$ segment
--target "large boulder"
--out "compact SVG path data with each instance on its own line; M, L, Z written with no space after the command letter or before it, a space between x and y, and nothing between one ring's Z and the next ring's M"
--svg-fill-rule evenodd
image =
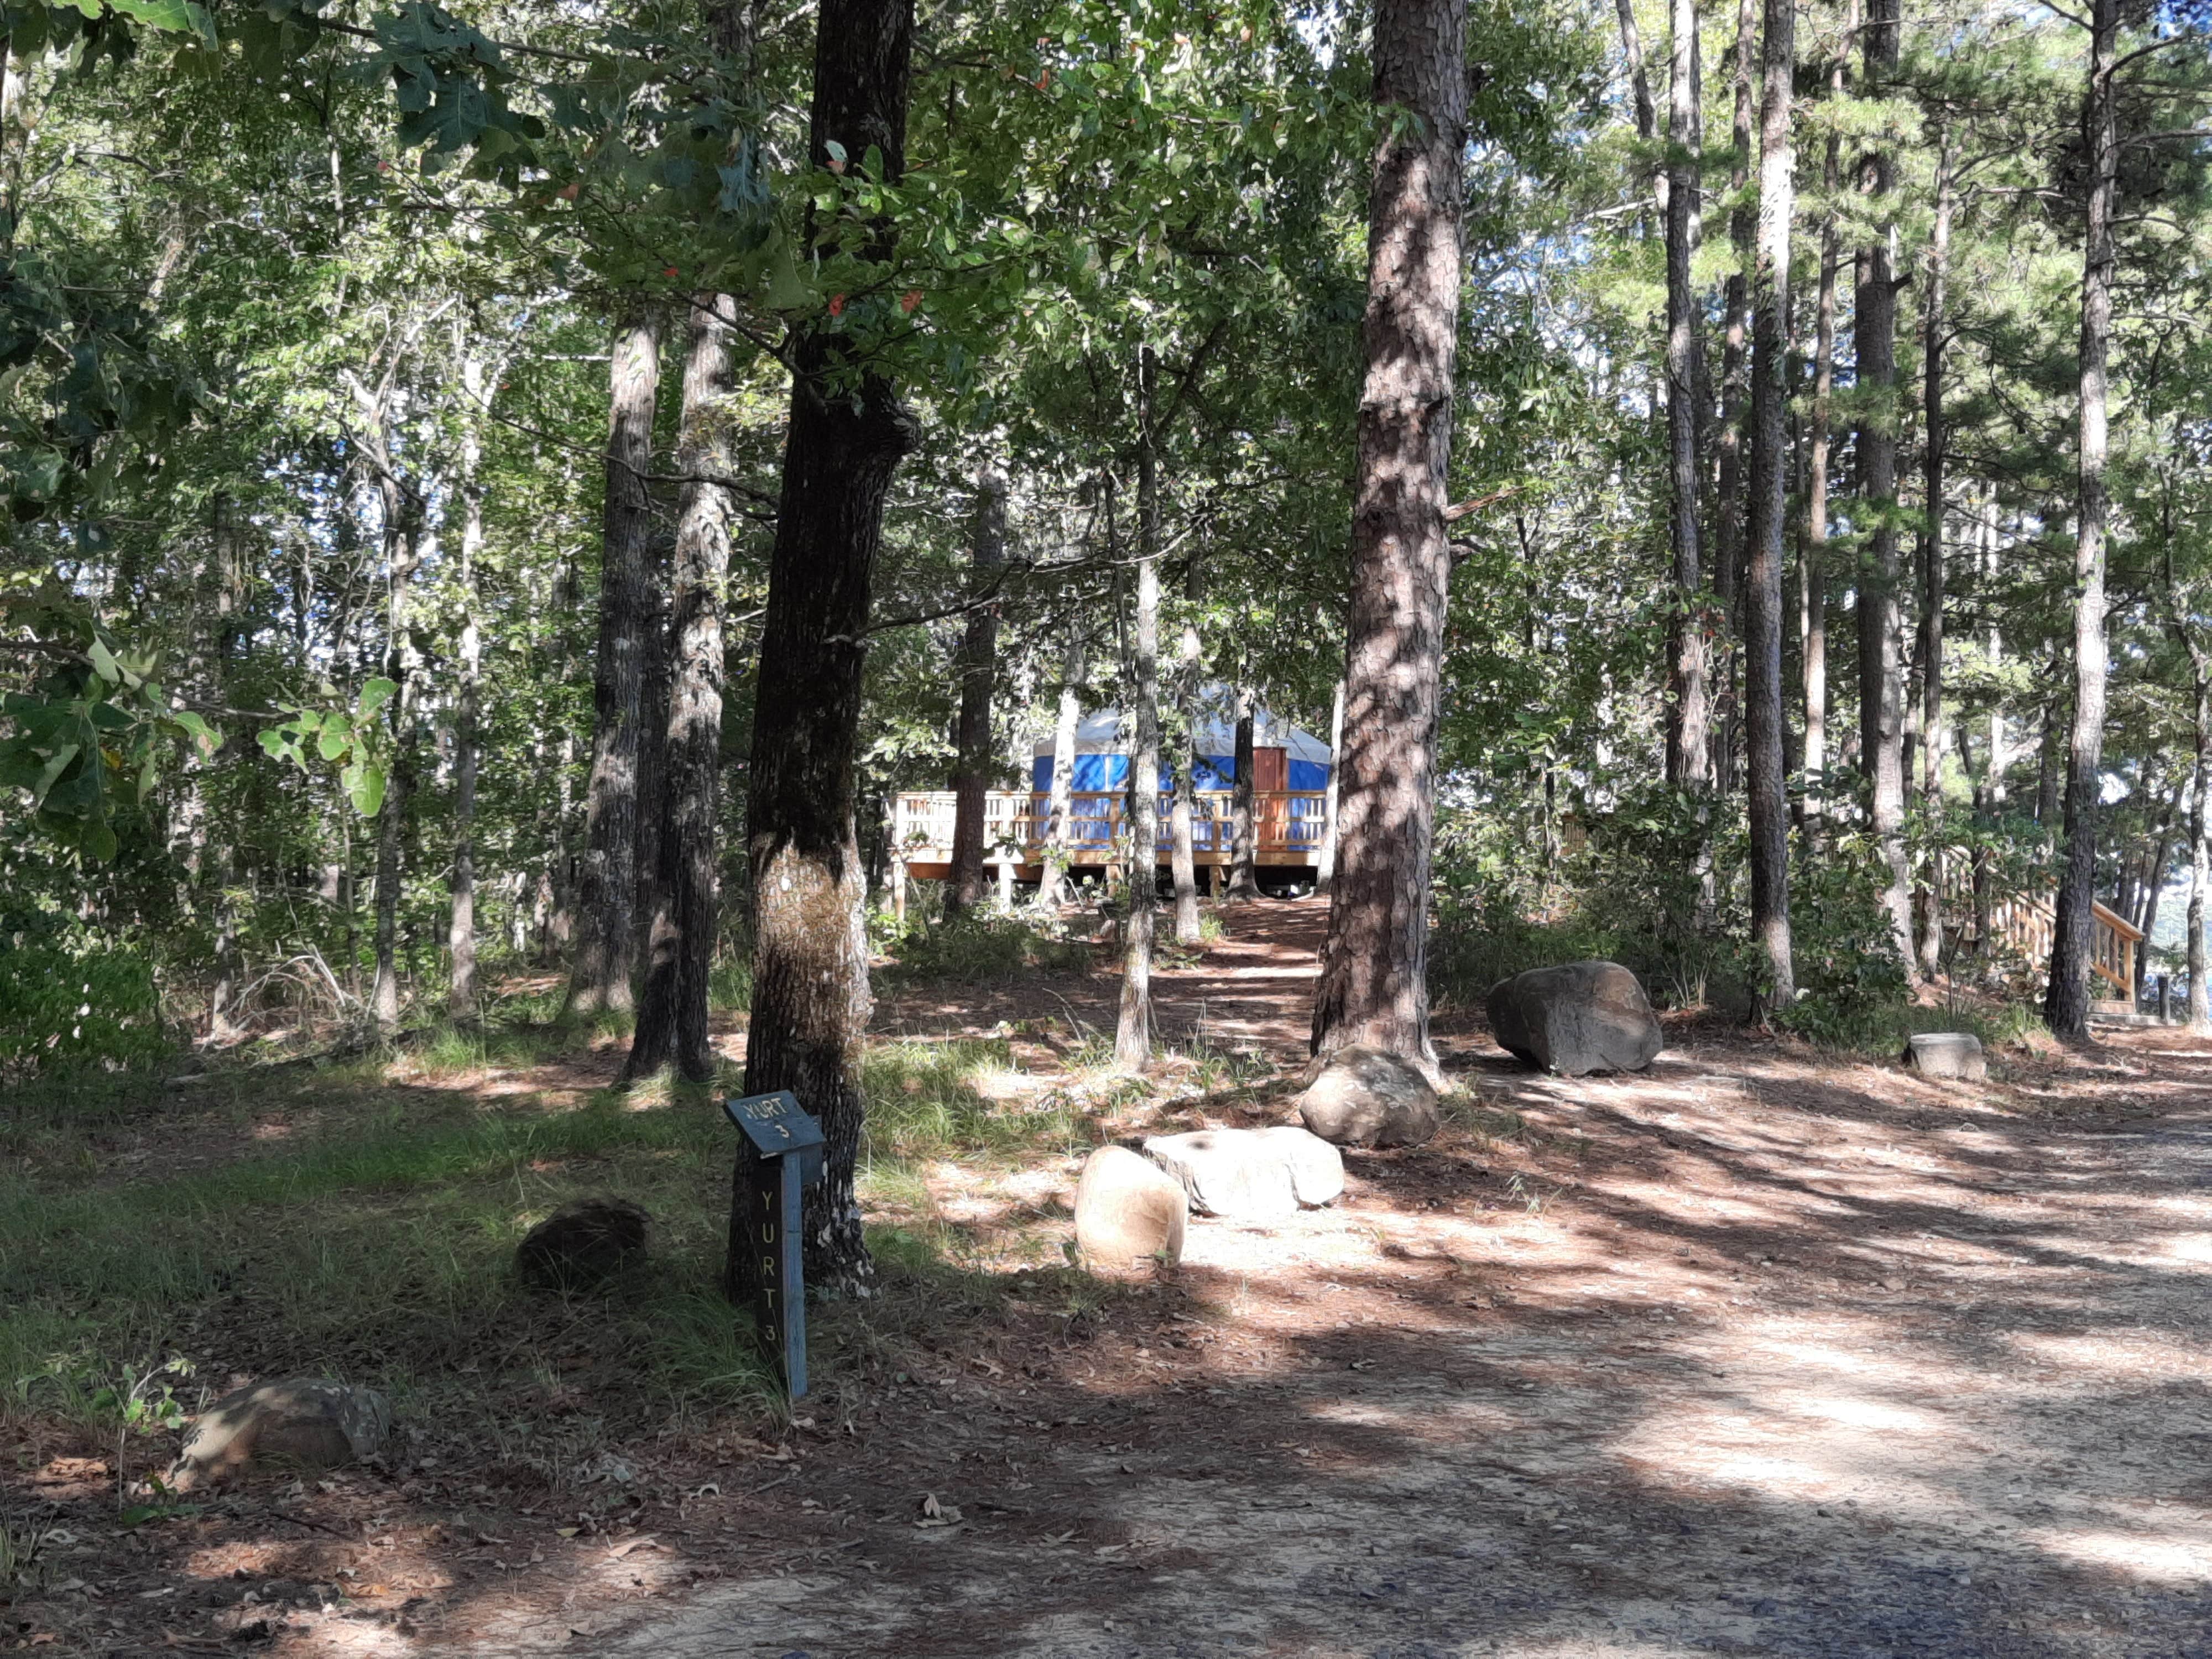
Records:
M1487 1000L1488 1018L1498 1044L1529 1064L1571 1076L1645 1069L1663 1047L1663 1035L1644 990L1633 974L1618 963L1603 961L1585 961L1525 972L1494 986Z
M168 1485L180 1491L241 1471L249 1464L270 1464L295 1468L330 1468L374 1455L389 1438L392 1417L383 1395L373 1389L327 1379L294 1379L249 1386L220 1398L197 1419L192 1432L170 1474Z
M1334 1148L1297 1126L1278 1126L1271 1128L1206 1130L1150 1139L1144 1143L1144 1152L1183 1187L1192 1207L1206 1214L1237 1220L1266 1221L1296 1214L1303 1201L1322 1203L1342 1189L1341 1158ZM1328 1164L1334 1163L1334 1186Z
M1179 1262L1184 1245L1188 1203L1183 1186L1157 1164L1124 1146L1109 1145L1094 1151L1085 1161L1078 1184L1074 1206L1077 1249L1085 1264L1095 1271L1111 1272Z
M538 1288L562 1290L576 1288L607 1278L645 1251L650 1219L647 1211L628 1200L597 1196L567 1204L530 1230L517 1247L516 1264L522 1279Z
M1441 1125L1437 1093L1424 1073L1410 1061L1387 1050L1355 1044L1339 1050L1328 1060L1297 1101L1300 1116L1306 1129L1324 1140L1340 1146L1419 1146L1433 1138Z
M1334 1146L1300 1125L1275 1125L1251 1132L1273 1147L1290 1166L1293 1191L1300 1206L1316 1207L1328 1205L1342 1194L1346 1183L1343 1158Z
M1910 1036L1902 1060L1905 1064L1929 1078L1984 1081L1987 1075L1985 1054L1978 1037L1972 1033L1924 1033Z

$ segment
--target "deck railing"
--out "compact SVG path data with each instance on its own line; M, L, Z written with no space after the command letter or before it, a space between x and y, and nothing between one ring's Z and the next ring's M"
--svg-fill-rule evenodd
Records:
M1988 908L1990 933L2039 972L2046 971L2055 940L2056 915L2053 896L2016 893L1991 895ZM2093 929L2088 965L2093 974L2110 985L2118 994L2132 1001L2136 994L2136 957L2143 938L2142 931L2100 902L2093 902ZM1945 848L1941 857L1945 915L1963 916L1957 931L1962 939L1972 939L1977 927L1972 884L1972 850L1966 848Z

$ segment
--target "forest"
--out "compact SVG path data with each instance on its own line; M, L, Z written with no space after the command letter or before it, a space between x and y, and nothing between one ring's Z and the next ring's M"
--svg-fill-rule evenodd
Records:
M1997 6L1974 0L1218 0L483 3L473 0L0 0L0 1037L3 1425L173 1428L208 1347L252 1373L446 1376L471 1325L556 1340L487 1265L563 1199L678 1159L683 1275L597 1335L599 1359L651 1349L641 1414L767 1409L721 1296L748 1294L747 1171L704 1100L790 1090L828 1138L803 1233L815 1291L908 1313L830 1314L832 1376L889 1375L941 1280L981 1186L945 1170L1109 1142L1133 1113L1251 1100L1351 1049L1398 1056L1537 1194L1546 1139L1467 1081L1490 988L1526 969L1601 959L1629 969L1682 1051L1879 1071L1913 1035L1952 1030L2087 1090L2113 1031L2212 1029L2212 21L2186 0ZM155 1310L281 1283L247 1210L344 1194L339 1238L381 1235L380 1182L441 1243L391 1270L444 1322L398 1335L368 1310L202 1340ZM124 1236L147 1216L220 1236L156 1260ZM1237 999L1295 957L1295 993L1248 1018Z

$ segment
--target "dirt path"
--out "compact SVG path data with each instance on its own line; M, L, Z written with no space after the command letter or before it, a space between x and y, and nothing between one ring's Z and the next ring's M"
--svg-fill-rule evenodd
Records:
M651 1547L546 1549L534 1593L453 1606L438 1632L326 1626L318 1650L840 1659L1463 1659L1463 1656L2082 1656L2212 1655L2212 1425L2204 1370L2212 1237L2212 1047L2160 1035L2073 1059L2014 1061L1984 1090L1710 1035L1636 1079L1567 1081L1527 1077L1468 1036L1459 1054L1483 1110L1418 1152L1354 1156L1346 1203L1270 1229L1197 1220L1178 1284L1073 1316L1018 1297L1004 1323L957 1337L885 1385L824 1401L780 1465L661 1473L668 1483L744 1480L744 1499L690 1522L680 1502L652 1527ZM1284 1052L1301 1045L1300 955L1318 908L1280 906L1241 929L1243 977L1176 985L1170 1014Z

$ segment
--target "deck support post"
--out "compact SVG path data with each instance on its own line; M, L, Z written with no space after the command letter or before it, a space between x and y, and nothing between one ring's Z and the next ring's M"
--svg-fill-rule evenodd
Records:
M1015 857L1009 848L1001 846L993 861L996 867L999 902L1002 909L1009 912L1013 908L1015 882Z
M904 859L896 857L891 860L890 877L892 910L895 920L903 924L907 915L907 866Z

